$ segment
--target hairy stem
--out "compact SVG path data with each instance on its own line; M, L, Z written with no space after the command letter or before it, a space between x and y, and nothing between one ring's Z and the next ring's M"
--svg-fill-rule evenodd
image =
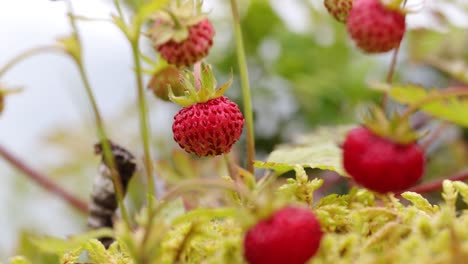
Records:
M22 161L16 157L6 149L2 146L0 146L0 156L10 163L14 167L42 187L47 190L51 193L56 195L81 212L86 214L88 212L88 208L87 203L73 194L67 191L60 186L55 183L48 177L38 172L30 167Z
M253 164L255 157L255 141L254 128L253 113L251 96L246 58L239 15L237 1L235 0L231 0L231 7L234 23L236 43L237 54L239 70L240 74L243 98L244 108L244 113L246 121L247 137L247 169L250 173L254 173L254 169Z
M110 169L114 189L115 189L118 205L123 220L128 230L131 230L131 226L126 207L123 201L124 197L123 185L118 172L116 171L114 159L102 119L97 103L84 67L82 56L82 47L78 28L75 19L72 15L74 13L71 1L67 1L67 5L69 12L69 22L72 28L78 46L78 50L74 51L69 51L70 56L74 59L78 67L80 75L84 85L87 96L92 108L94 116L96 127L97 136L103 147L104 158Z
M228 153L224 154L223 153L223 158L225 162L226 166L227 169L230 177L233 181L237 183L238 181L236 174L236 171L235 173L234 168L231 160Z
M395 70L398 56L400 48L400 45L397 46L399 47L396 47L393 53L391 62L388 73L386 79L386 83L388 84L392 84ZM388 92L387 92L383 95L382 99L381 104L384 109L387 105L388 101Z
M132 42L132 49L134 61L137 82L138 104L140 123L140 130L142 141L144 153L144 158L145 172L147 177L148 191L148 208L153 208L153 200L152 198L155 194L155 186L153 176L153 170L151 153L150 148L151 144L150 131L147 113L148 109L144 92L144 89L142 77L142 71L141 64L139 56L138 40L134 41L136 42Z
M96 125L97 135L103 147L104 158L109 166L111 173L113 183L119 208L122 216L122 218L130 231L131 226L127 211L125 205L123 201L124 197L124 192L122 182L119 173L116 171L115 166L114 158L111 149L105 130L101 115L95 99L95 97L92 91L90 83L84 68L83 63L79 60L77 60L77 64L79 69L80 75L83 81L87 95L92 107L94 115Z

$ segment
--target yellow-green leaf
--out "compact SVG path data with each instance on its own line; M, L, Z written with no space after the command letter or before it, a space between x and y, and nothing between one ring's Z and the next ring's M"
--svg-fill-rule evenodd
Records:
M421 106L420 110L421 110L435 117L463 126L468 127L468 100L454 96L447 99L442 99L427 103ZM422 87L413 85L407 85L403 86L395 86L390 89L389 94L397 102L410 105L420 101L429 96L441 94L444 90L433 90L429 91Z
M353 126L339 126L337 127L323 127L311 134L298 138L294 144L280 146L270 154L266 161L255 161L255 167L262 168L273 169L279 173L283 173L290 170L294 169L295 166L299 166L334 171L343 176L347 175L344 170L342 164L342 151L339 145L345 135Z

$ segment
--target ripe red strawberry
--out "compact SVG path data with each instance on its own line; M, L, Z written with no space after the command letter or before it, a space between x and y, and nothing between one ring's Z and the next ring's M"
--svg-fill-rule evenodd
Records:
M343 147L343 159L344 167L348 174L359 184L373 191L381 193L402 191L416 184L421 178L423 174L425 163L424 152L414 141L409 143L403 144L397 143L391 140L377 135L367 128L363 127L359 127L350 131L345 140Z
M190 66L208 55L209 50L213 43L214 29L211 23L208 19L205 19L190 27L189 30L188 38L180 42L173 40L168 41L155 47L162 57L169 63L178 66Z
M181 76L181 71L175 67L169 65L169 66L154 73L153 76L148 84L148 89L152 90L157 97L165 101L169 101L169 95L168 86L173 90L174 95L179 96L183 94L184 90L183 86L180 80Z
M176 1L172 1L168 8L165 11L157 13L154 18L155 22L150 32L154 47L167 62L178 67L186 66L190 66L208 55L209 50L213 43L214 29L211 23L201 11L201 2L195 2L191 0L180 4Z
M346 23L347 19L352 7L353 1L354 0L324 0L324 5L330 14L338 21L344 23Z
M175 140L185 151L202 157L218 155L228 153L241 135L244 123L244 117L236 104L222 95L229 86L232 81L232 76L229 81L216 90L216 81L209 65L196 63L194 73L186 71L183 80L183 84L186 92L184 96L177 97L170 93L169 97L173 101L185 107L175 115L172 128Z
M274 213L270 218L260 221L248 231L244 239L244 256L248 263L253 264L304 264L315 255L319 248L323 234L320 224L313 213L307 209L291 207L286 207Z
M347 20L347 29L350 35L360 49L368 53L375 53L386 52L399 46L405 32L405 15L401 10L393 9L383 5L379 0L356 0L353 4L353 6Z
M172 127L175 141L186 151L200 156L211 156L218 155L230 152L232 146L239 138L242 132L244 122L244 118L237 105L226 97L222 96L203 103L199 103L184 108L178 112L174 118L174 122Z

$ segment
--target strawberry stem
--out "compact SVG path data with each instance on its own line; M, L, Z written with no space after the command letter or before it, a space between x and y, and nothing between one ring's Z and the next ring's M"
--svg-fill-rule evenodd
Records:
M234 166L229 156L229 153L225 153L227 154L223 154L223 158L225 162L226 167L228 171L230 177L236 184L238 181L236 175L236 173L234 169Z
M125 204L123 203L124 193L121 179L115 168L114 158L111 149L103 121L94 95L87 75L83 63L81 51L81 43L78 28L76 24L75 17L70 15L68 19L73 31L77 46L79 52L68 52L74 60L78 67L80 75L82 80L95 117L96 128L98 137L103 149L104 158L110 169L114 189L115 189L118 205L124 222L128 230L131 230L130 222ZM71 2L67 2L69 13L73 15L73 10Z
M254 169L253 165L255 157L255 143L254 126L252 104L248 73L245 51L243 41L242 32L239 15L238 8L236 0L230 0L233 18L235 31L236 44L238 63L241 81L242 90L244 107L244 114L246 122L247 136L246 134L247 148L247 169L250 173L254 174Z
M195 86L197 91L200 91L201 89L201 62L196 62L194 66L194 72Z
M387 84L392 84L395 70L397 61L398 54L400 49L400 45L398 45L395 49L393 53L391 62L387 76L386 81ZM381 105L384 110L385 110L388 103L388 92L385 92L382 98Z

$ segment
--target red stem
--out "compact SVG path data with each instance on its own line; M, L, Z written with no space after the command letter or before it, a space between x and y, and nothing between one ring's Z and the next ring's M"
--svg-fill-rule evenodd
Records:
M464 181L468 180L468 171L467 171L460 173L447 178L444 178L436 180L417 186L411 188L406 191L409 191L419 193L419 194L428 193L439 190L443 187L442 186L444 180L459 181Z
M17 158L11 153L2 146L0 146L0 156L2 157L18 170L22 172L32 180L34 181L42 187L52 193L66 201L69 204L78 210L84 213L88 213L88 207L87 203L74 195L70 193L52 181L44 175L36 171Z

